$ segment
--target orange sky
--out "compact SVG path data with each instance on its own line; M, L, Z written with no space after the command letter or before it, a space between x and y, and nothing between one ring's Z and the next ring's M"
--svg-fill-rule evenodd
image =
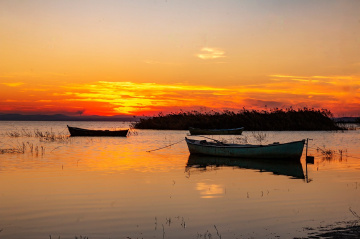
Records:
M138 115L153 115L159 112L174 112L191 110L206 111L211 110L268 109L276 107L294 107L327 108L337 116L360 116L360 17L358 13L360 2L356 0L335 1L331 0L307 1L297 0L289 2L284 0L242 1L164 1L85 1L55 0L17 1L5 0L0 2L0 113L49 114L62 113L74 115L82 111L84 115L119 115L123 114Z

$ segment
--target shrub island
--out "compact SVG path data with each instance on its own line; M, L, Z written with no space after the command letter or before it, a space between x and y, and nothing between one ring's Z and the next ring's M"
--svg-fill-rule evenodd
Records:
M245 108L237 112L229 111L218 112L212 111L203 113L196 111L172 113L168 114L159 113L157 116L140 118L139 122L134 123L132 127L136 129L180 130L188 130L190 127L206 129L220 129L244 127L245 131L314 131L341 130L345 129L336 124L330 111L325 109L315 109L303 108L295 110L291 108L283 109L275 108L268 111L246 110Z

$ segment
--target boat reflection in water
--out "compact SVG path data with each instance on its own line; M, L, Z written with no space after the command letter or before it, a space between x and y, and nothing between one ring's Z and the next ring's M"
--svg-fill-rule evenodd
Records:
M186 170L189 171L192 169L196 169L207 170L207 167L211 168L216 167L232 167L246 169L258 170L261 172L271 172L276 175L281 175L288 176L293 179L305 179L305 177L301 162L299 161L292 161L260 159L248 159L236 158L218 157L198 155L190 155L186 166Z

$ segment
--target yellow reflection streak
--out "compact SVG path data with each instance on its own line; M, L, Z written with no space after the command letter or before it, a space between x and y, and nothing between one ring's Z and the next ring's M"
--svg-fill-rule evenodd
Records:
M225 191L223 186L218 184L212 184L201 182L200 182L196 184L196 189L200 192L201 198L215 198L222 197Z

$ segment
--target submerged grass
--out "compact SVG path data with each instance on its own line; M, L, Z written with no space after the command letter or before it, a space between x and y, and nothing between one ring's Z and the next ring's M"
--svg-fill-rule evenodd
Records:
M136 129L151 129L174 130L186 130L190 127L209 129L213 129L245 127L245 130L250 131L269 131L276 130L280 131L321 130L343 130L344 128L338 126L332 118L333 116L331 112L325 109L320 110L305 108L295 110L291 108L283 109L279 109L277 108L266 111L246 110L245 108L238 112L228 111L224 111L221 113L212 111L205 113L201 113L196 111L186 112L172 113L165 115L161 113L156 116L148 118L141 118L139 122L132 123L132 127Z

